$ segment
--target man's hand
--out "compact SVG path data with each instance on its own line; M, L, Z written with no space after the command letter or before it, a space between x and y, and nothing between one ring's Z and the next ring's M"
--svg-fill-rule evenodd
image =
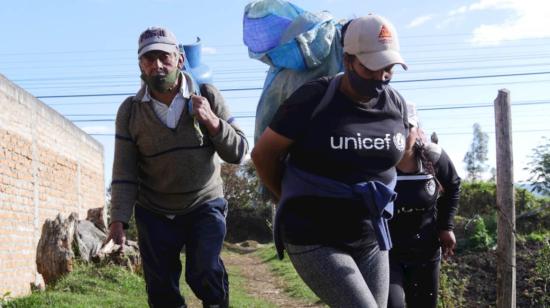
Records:
M216 135L220 129L220 120L216 114L211 110L209 101L204 97L192 94L191 98L193 109L193 114L196 119L207 128L208 132L212 136Z
M116 244L121 246L120 251L124 251L124 245L126 241L126 238L122 222L117 221L112 223L111 223L109 227L109 234L104 243L105 244L112 240Z
M441 230L439 234L439 237L443 252L443 255L445 259L446 259L454 255L454 251L456 244L456 239L453 231L451 230Z

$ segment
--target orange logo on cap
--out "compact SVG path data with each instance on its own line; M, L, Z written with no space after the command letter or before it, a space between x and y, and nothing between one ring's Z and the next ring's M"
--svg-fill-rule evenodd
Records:
M392 39L392 34L388 27L387 27L384 25L382 25L378 38L381 43L391 43Z

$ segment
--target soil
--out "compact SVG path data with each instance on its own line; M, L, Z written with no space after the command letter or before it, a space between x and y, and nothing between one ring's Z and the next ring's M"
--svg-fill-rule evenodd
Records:
M273 304L278 307L327 307L319 303L312 304L289 296L284 290L284 284L281 279L273 274L262 260L250 252L255 251L254 247L238 247L234 245L226 245L226 251L221 255L226 266L237 268L245 280L244 290L251 296L262 299ZM467 278L466 289L464 293L465 301L465 307L496 307L496 251L491 250L487 251L467 251L459 252L448 261L452 267L456 269L455 279ZM517 307L549 307L548 302L540 304L541 299L549 296L544 293L544 281L534 279L535 255L543 246L539 243L526 243L516 245L516 273ZM187 299L189 307L201 307L199 301L191 296Z
M458 278L467 278L468 281L464 295L466 299L466 307L496 307L496 280L497 276L496 269L496 251L492 250L491 251L465 252L456 254L450 262L458 269ZM548 303L545 304L539 303L544 296L544 285L542 281L534 279L535 257L536 253L542 248L542 244L538 243L526 243L516 245L516 299L517 307L547 307Z
M290 308L307 307L326 307L325 305L309 303L299 299L291 297L284 291L284 284L281 278L273 274L265 263L257 256L252 253L258 249L257 244L252 241L247 241L239 244L234 244L224 243L226 250L222 254L222 258L226 267L230 267L238 269L239 273L244 279L244 284L245 292L252 297L264 300L278 307ZM202 307L201 303L196 297L191 294L186 294L186 301L189 308L197 308Z
M291 297L284 292L284 285L280 278L273 275L265 263L256 256L251 254L228 253L223 256L224 263L228 266L234 266L240 268L240 273L246 280L245 288L247 293L253 297L260 298L273 304L279 307L287 307L291 308L298 307L326 307L322 305L308 303Z

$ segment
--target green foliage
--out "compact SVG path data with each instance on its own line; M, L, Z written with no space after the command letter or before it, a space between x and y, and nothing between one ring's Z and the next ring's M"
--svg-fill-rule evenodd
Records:
M9 292L0 297L0 307L18 308L23 307L29 308L56 307L66 308L111 307L121 308L148 307L144 279L118 266L100 266L83 263L76 263L73 271L54 285L49 287L43 292L36 292L28 296L11 300ZM244 279L240 273L240 268L228 267L229 280L231 288L230 307L275 307L264 300L252 297L246 293ZM180 283L184 296L192 308L200 306L200 301L194 297L193 293L184 281L185 273L182 273ZM186 261L182 255L182 262Z
M530 171L531 176L528 180L532 183L533 191L536 192L547 195L550 195L550 139L546 138L543 138L543 144L533 149L533 152L531 156L530 167L524 168Z
M8 291L1 295L0 296L0 307L2 307L8 303L11 299L11 292Z
M312 303L320 301L318 298L301 279L287 256L282 260L278 259L274 245L270 245L259 250L257 254L263 261L268 264L270 268L277 276L282 277L285 284L285 291L291 296L297 298L302 298Z
M538 231L530 233L525 237L527 239L526 240L534 242L543 243L548 243L548 242L550 239L550 231L548 230L544 230L546 231Z
M547 237L545 242L543 248L539 250L535 258L535 266L532 271L533 275L528 280L533 287L528 290L523 291L531 300L532 307L550 307L550 296L548 288L550 283L550 245Z
M272 219L272 207L270 202L264 200L257 189L259 183L254 166L251 160L247 160L243 165L222 164L221 169L221 174L224 184L224 193L229 205L229 212L227 218L227 233L226 240L232 242L238 242L246 240L255 240L259 242L269 242L272 238L270 226Z
M484 219L480 216L476 216L470 220L466 228L469 234L471 234L468 239L468 245L470 249L477 250L486 250L495 245L496 239L496 234L488 232Z
M246 293L246 279L242 276L240 267L226 266L229 278L230 296L230 300L229 307L235 308L246 307L258 307L275 308L275 306L270 303L258 298L255 298ZM185 281L185 267L184 265L180 281L180 286L185 299L189 307L200 307L200 301L194 294ZM181 260L182 264L185 264L185 255L181 254ZM224 258L222 254L222 259Z
M464 217L473 217L476 215L488 215L494 213L496 210L496 185L494 182L476 181L465 181L461 183L460 205L458 214Z
M455 263L442 262L440 273L440 283L438 295L438 308L457 308L466 307L465 292L469 282L468 277L464 277L460 278L458 270Z
M83 307L147 307L147 302L144 283L142 278L117 266L113 266L97 267L89 264L77 263L73 272L63 278L54 285L48 287L45 292L36 292L29 296L16 299L7 303L2 307Z
M494 182L480 181L465 181L461 183L460 206L457 214L464 217L474 217L476 214L484 217L496 214L496 185ZM523 188L515 187L515 202L516 214L519 218L523 214L532 211L540 211L549 207L550 202L548 198L539 197Z
M230 296L230 307L241 307L276 308L277 306L266 301L261 299L252 297L245 292L246 279L242 275L239 268L229 266L227 269L229 274Z
M132 215L128 224L130 225L126 231L125 229L127 240L137 241L138 239L138 233L137 226L135 220L135 215Z
M482 174L488 169L488 165L486 164L488 152L488 134L481 131L481 126L476 122L473 127L473 139L471 144L470 149L465 155L464 160L465 166L467 173L468 178L472 180L479 180L482 178Z
M550 205L550 197L538 196L526 189L517 187L515 190L516 208L518 213L540 208L545 206Z
M240 207L253 206L255 202L255 188L258 182L258 180L255 174L255 169L250 159L242 165L238 165L223 163L221 167L221 174L224 185L224 193L225 197L230 203L231 207Z

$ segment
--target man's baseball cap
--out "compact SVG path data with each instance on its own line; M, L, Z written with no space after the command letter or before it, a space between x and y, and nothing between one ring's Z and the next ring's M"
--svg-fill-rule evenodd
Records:
M160 27L151 27L143 31L139 37L138 44L138 57L140 57L148 51L157 50L168 52L179 52L178 44L177 40L174 34L170 31L164 28Z
M409 124L414 127L419 127L419 120L417 112L416 104L412 102L408 102L406 103L408 122Z
M397 33L393 25L383 17L372 14L355 19L349 24L344 36L344 52L348 54L356 56L363 65L370 70L375 71L380 70L393 64L401 64L406 71L407 67L399 52L399 45Z

